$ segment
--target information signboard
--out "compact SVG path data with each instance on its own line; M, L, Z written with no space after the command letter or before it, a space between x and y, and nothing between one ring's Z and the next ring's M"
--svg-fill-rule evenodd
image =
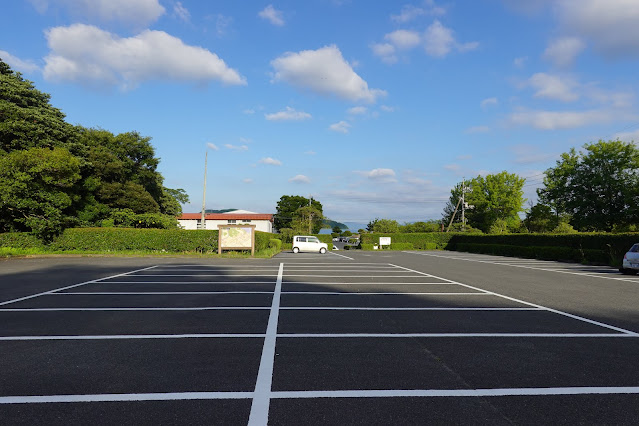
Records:
M251 255L254 255L255 245L255 225L218 225L218 229L219 233L218 238L218 254L221 254L223 250L251 250Z
M391 237L379 237L379 243L380 247L385 245L390 246L391 244Z

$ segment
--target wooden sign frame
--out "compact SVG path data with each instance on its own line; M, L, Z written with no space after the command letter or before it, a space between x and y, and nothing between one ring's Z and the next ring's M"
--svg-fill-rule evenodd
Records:
M217 226L218 228L218 254L221 254L223 250L247 250L250 248L252 257L254 256L255 250L255 239L256 225L244 224L237 224L233 225L229 224L221 224ZM223 246L222 229L228 229L231 228L251 228L251 247L229 247Z

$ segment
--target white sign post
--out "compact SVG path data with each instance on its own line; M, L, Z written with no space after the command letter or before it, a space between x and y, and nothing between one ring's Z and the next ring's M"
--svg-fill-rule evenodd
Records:
M386 246L390 246L391 244L391 237L379 237L379 245L381 250L385 244Z

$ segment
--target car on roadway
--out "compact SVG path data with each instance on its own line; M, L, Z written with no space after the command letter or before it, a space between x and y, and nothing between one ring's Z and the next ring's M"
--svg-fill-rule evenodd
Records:
M293 242L292 247L293 253L306 252L314 252L322 254L326 253L328 249L328 245L326 243L322 243L317 237L313 236L293 236Z
M635 274L639 271L639 243L635 243L628 251L624 256L622 267L618 269L621 272L628 275Z

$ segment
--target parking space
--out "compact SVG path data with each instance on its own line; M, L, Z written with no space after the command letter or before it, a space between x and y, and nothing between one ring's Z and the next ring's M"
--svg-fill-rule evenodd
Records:
M397 260L450 253L396 253L394 258L349 253L347 257L313 254L283 254L268 262L212 264L164 264L80 283L0 303L0 358L4 364L0 382L0 416L12 424L143 423L196 424L384 424L437 422L456 423L536 423L535 418L562 419L570 412L575 423L622 423L639 415L639 370L634 368L639 350L639 332L487 289L472 282L454 281L430 266L409 269ZM472 261L506 263L502 259L478 257Z

